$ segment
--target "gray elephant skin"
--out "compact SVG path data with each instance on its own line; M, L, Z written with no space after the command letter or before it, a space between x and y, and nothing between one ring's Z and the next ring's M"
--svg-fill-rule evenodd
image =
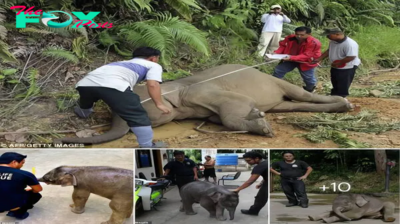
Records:
M313 221L319 221L321 220L326 223L330 223L363 219L381 219L385 222L394 222L396 219L394 215L395 211L395 204L392 202L387 202L383 201L378 198L371 196L363 194L340 194L333 202L332 211L318 216L309 216L309 219Z
M154 104L152 99L142 103L154 127L160 126L174 120L193 119L207 119L212 122L223 125L233 131L247 131L251 133L270 137L274 136L273 131L264 117L264 112L270 113L285 112L348 112L354 107L345 99L338 96L326 96L310 93L300 87L262 72L254 68L250 68L246 65L232 64L227 64L208 69L188 77L161 84L162 93L178 90L162 96L163 103L173 111L169 114L163 114ZM117 115L113 113L112 126L109 131L101 135L85 138L62 138L53 140L54 143L67 143L98 144L111 141L123 137L130 129L126 122ZM139 95L142 101L150 98L146 86L136 86L134 91ZM219 77L224 74L229 75Z
M82 214L85 210L85 205L91 193L111 200L109 205L112 210L112 214L108 221L102 222L102 224L123 224L127 218L131 217L133 209L133 170L103 166L60 166L45 174L39 181L51 185L73 186L74 190L72 196L73 204L70 205L71 211L78 214Z
M224 209L228 210L230 218L230 220L234 220L234 215L237 206L239 202L239 197L238 193L230 191L226 189L221 186L212 184L212 183L201 181L195 181L187 184L182 187L180 191L180 195L182 199L182 204L180 208L180 212L184 212L188 215L193 215L197 214L193 209L192 205L195 203L198 203L210 213L210 217L224 222L227 218L224 217Z

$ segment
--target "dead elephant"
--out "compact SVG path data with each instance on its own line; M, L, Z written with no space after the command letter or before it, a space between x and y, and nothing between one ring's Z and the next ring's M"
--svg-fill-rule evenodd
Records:
M139 95L143 105L149 116L153 127L160 126L174 120L193 119L207 119L213 122L221 124L233 131L246 131L255 134L273 137L273 131L264 117L264 112L270 113L287 112L347 112L354 108L346 99L338 96L326 96L309 93L300 87L262 72L254 68L250 68L246 65L228 64L208 69L188 77L165 83L161 85L163 95L162 99L165 105L173 111L169 114L162 114L151 100L145 101L150 98L145 86L137 86L134 91ZM97 144L114 140L123 137L130 129L125 121L118 116L114 114L111 128L106 134L87 138L67 138L55 139L54 143L72 143Z
M91 193L104 197L112 201L108 204L112 210L112 214L108 221L101 223L104 224L123 224L126 218L128 218L132 215L133 207L133 170L103 166L60 166L46 173L39 181L51 185L73 186L74 190L72 196L73 202L70 206L73 213L82 214L85 210L85 205Z

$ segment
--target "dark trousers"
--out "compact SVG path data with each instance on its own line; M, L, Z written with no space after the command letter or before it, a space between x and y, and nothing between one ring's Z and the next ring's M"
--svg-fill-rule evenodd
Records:
M151 122L145 110L142 106L139 96L131 91L129 87L123 92L119 91L115 89L103 87L78 87L77 89L80 95L79 104L82 109L88 109L92 108L94 103L101 99L117 114L124 120L125 120L130 127L150 126Z
M28 209L32 209L34 204L36 204L42 197L40 193L34 193L30 191L29 191L27 195L26 203L24 205L20 206L20 209L13 211L15 215L22 215L26 213Z
M351 85L355 75L358 66L354 66L353 68L349 69L341 69L331 68L331 81L333 88L331 91L331 95L335 95L339 96L346 97L349 95L349 89Z
M208 169L204 169L204 177L207 178L212 177L216 177L216 173L215 168L206 168Z
M282 189L286 196L289 201L290 204L298 204L299 200L301 204L305 204L308 205L308 200L306 192L305 183L301 180L297 180L297 178L286 179L282 178L281 181L281 185Z
M252 213L258 214L263 207L265 206L268 201L268 190L267 181L264 181L263 185L262 185L257 194L255 197L254 204L250 207L249 211Z
M176 176L176 183L178 187L179 191L181 188L181 187L188 183L195 181L194 178L194 176Z

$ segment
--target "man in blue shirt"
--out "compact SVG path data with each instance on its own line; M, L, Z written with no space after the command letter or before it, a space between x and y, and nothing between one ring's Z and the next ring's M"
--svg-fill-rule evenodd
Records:
M0 156L0 212L9 211L7 215L18 219L25 219L29 216L28 209L32 209L34 204L35 204L43 197L38 193L43 190L37 179L33 174L26 171L21 170L25 162L26 156L13 152L6 152ZM25 189L28 185L31 189Z

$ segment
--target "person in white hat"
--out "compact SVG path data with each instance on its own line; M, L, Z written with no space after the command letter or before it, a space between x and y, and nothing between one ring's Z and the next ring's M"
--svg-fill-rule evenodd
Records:
M289 23L292 21L280 10L282 9L280 5L272 5L270 12L262 15L261 20L264 24L259 42L258 48L258 52L261 58L267 53L272 53L278 49L281 36L283 28L283 23Z

